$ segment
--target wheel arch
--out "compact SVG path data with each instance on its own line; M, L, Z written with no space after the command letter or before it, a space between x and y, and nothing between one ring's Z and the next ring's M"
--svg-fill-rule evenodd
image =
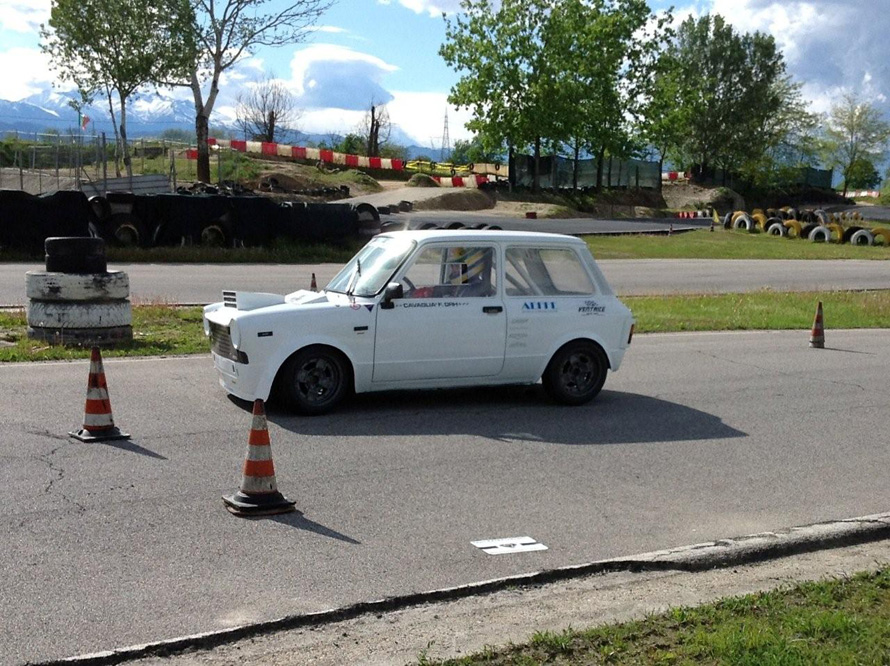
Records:
M257 394L263 393L271 397L278 389L282 371L289 361L299 353L310 347L318 347L326 349L340 356L345 362L345 366L350 375L349 382L352 391L356 392L357 373L354 358L346 350L329 340L320 339L304 341L296 347L289 347L290 351L283 350L276 354L275 361L269 364L269 369L258 387Z
M557 353L567 346L579 342L592 343L602 352L607 361L608 369L611 370L615 365L603 341L595 334L568 336L562 339L553 346L545 356L544 361L539 370L538 377L542 377L547 368L554 357Z

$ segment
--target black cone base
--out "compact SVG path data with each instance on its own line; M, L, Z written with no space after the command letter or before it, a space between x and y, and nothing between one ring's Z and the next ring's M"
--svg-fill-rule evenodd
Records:
M248 495L240 491L230 496L224 496L223 500L228 511L235 515L242 516L256 516L273 515L295 511L295 502L287 499L279 492Z
M99 442L104 441L130 439L130 434L121 432L119 428L114 427L107 430L99 430L93 431L83 428L76 431L72 431L68 433L71 437L83 442Z

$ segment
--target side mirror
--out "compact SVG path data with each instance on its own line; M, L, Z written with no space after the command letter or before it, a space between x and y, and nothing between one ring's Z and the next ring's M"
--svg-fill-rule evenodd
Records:
M396 282L392 282L387 285L385 289L383 299L380 304L381 309L392 309L396 306L391 302L396 299L401 299L404 295L404 290L402 284Z

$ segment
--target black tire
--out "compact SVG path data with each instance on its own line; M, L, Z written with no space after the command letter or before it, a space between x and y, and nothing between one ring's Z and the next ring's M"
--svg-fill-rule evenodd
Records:
M808 224L803 224L800 238L805 239L809 239L810 235L814 229L820 225L815 224L812 223Z
M732 228L732 220L733 212L731 211L725 215L723 219L722 224L723 228L728 230Z
M86 274L107 273L107 261L104 254L91 254L89 255L74 255L56 256L46 255L45 260L45 268L47 272L71 273L76 274Z
M592 400L600 391L605 381L609 366L608 359L600 346L590 341L579 340L565 344L555 353L542 376L543 386L548 395L557 402L568 405L582 405Z
M212 222L208 222L202 225L198 238L200 245L207 247L230 247L232 244L232 233L229 225L219 219Z
M850 243L853 235L864 227L854 226L850 226L852 227L845 228L842 240L845 243Z
M141 220L133 215L126 213L116 213L111 216L108 221L107 229L109 236L109 241L119 247L145 247L148 243L148 236L145 226Z
M465 227L463 223L455 221L448 224L443 228L451 230L461 229Z
M416 227L421 230L431 229L435 229L438 228L436 224L432 222L425 222L420 225L421 226Z
M44 245L46 256L58 257L96 255L104 255L104 242L101 238L89 237L51 237L45 239Z
M289 407L299 414L308 415L319 415L332 411L350 392L352 374L350 365L341 353L329 347L315 345L304 348L290 357L281 369L280 384L282 396Z
M99 195L88 198L88 202L98 220L103 221L111 215L111 206L106 198Z

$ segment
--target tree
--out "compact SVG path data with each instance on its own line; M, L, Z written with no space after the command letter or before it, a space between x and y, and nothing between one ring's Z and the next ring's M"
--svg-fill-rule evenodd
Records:
M362 120L357 131L365 140L366 155L370 157L380 157L383 149L391 137L392 123L386 106L376 106L372 103Z
M124 163L128 174L132 174L126 135L127 101L134 92L147 85L185 75L195 60L195 49L189 37L194 16L189 0L155 0L151 2L131 2L127 0L52 0L50 19L47 26L41 25L41 49L47 54L63 80L71 81L76 85L84 102L90 102L97 93L104 93L111 102L112 91L117 94L120 117L119 129Z
M851 166L844 181L845 193L847 188L854 189L868 189L875 188L880 184L882 179L873 162L867 158L860 158Z
M209 120L219 93L220 79L223 73L261 46L275 47L302 42L308 33L306 29L314 23L332 3L332 0L288 0L283 8L266 11L267 0L195 0L196 20L191 33L200 50L199 56L193 60L191 71L186 84L193 94L196 117L195 123L197 142L197 178L206 182L210 180L210 161L208 141Z
M682 23L667 51L676 67L678 117L683 121L683 139L677 149L677 158L686 165L694 165L698 173L705 173L712 167L721 167L725 170L740 170L747 164L762 163L763 157L786 130L775 121L780 117L788 119L790 115L780 116L782 108L797 89L788 85L783 58L772 37L758 32L740 35L719 15L705 15L697 19L691 17Z
M478 136L474 136L468 141L457 139L451 153L451 160L453 164L486 163L493 163L501 161L500 150L496 151L487 150Z
M236 120L244 135L254 140L268 142L285 141L288 136L297 133L296 123L301 115L295 104L294 97L282 82L267 77L251 87L250 91L239 95L237 99Z
M505 144L511 149L533 146L535 159L534 189L538 187L542 138L556 138L560 121L558 114L564 107L555 96L560 89L555 67L559 61L554 59L548 45L550 0L502 0L497 6L490 0L462 0L461 5L464 11L452 20L446 17L446 40L438 52L447 64L462 74L451 90L448 99L453 105L470 109L473 117L466 126L478 135L488 151Z
M832 106L825 132L824 150L827 162L833 167L839 167L843 175L845 196L855 168L864 160L872 163L880 161L886 151L887 143L890 138L890 124L883 120L879 111L870 103L863 100L855 93L846 93L840 102Z

